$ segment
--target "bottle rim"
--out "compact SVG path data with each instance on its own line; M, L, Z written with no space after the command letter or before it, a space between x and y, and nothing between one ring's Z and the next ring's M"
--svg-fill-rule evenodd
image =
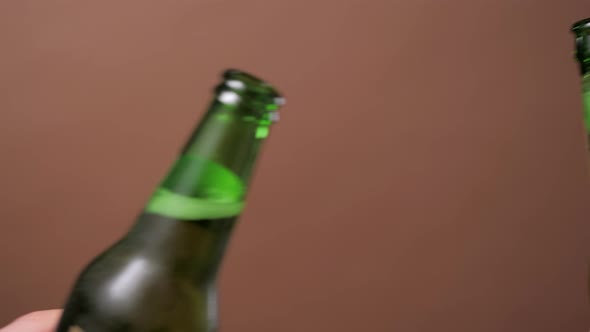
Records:
M234 69L228 69L222 72L222 82L215 88L215 92L219 101L227 105L234 105L243 104L247 105L256 112L269 113L273 113L282 107L285 103L285 99L280 92L266 81L245 71Z
M577 34L588 34L590 31L590 18L586 18L576 22L572 25L571 30L572 31Z

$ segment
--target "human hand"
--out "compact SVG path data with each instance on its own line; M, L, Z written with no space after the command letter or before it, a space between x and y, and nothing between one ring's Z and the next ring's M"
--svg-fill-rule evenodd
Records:
M60 316L63 310L55 309L53 310L47 310L32 312L18 318L8 325L3 328L0 328L0 332L51 332L55 330Z

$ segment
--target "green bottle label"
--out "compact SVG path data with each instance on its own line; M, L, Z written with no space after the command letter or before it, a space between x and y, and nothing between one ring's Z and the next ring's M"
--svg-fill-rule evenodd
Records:
M179 159L166 179L152 196L146 207L147 212L182 220L214 219L233 217L240 214L244 206L243 200L245 189L243 181L231 170L216 163L192 155L186 154Z
M583 92L584 112L584 120L586 128L586 129L590 134L590 89L585 89L584 94Z

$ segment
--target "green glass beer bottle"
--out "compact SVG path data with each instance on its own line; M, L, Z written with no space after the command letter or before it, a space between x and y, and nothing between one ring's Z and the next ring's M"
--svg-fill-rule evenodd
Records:
M587 140L587 149L590 149L590 18L588 18L574 23L571 29L575 36L575 56L579 63L580 73L582 77L582 92L584 111L584 120ZM590 296L590 263L589 265L589 273L587 277L587 288Z
M573 23L572 30L575 36L575 55L579 63L580 73L582 77L582 92L584 107L584 116L585 126L588 138L590 139L590 18L589 18Z
M69 296L56 332L209 332L217 330L217 308L216 277L230 234L244 206L245 194L262 144L269 133L270 126L278 119L278 111L284 100L272 86L250 74L236 70L226 70L222 82L215 90L215 97L208 110L184 147L171 169L150 198L128 233L113 245L90 262L79 275Z

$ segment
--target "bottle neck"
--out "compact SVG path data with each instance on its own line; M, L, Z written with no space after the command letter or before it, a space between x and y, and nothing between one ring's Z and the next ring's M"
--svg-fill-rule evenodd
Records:
M271 123L270 114L256 115L245 105L230 105L215 99L199 126L193 133L182 151L181 156L206 159L225 168L238 177L244 187L248 184L262 144L269 133Z
M588 73L583 76L582 83L582 92L584 111L584 120L586 131L590 136L590 73Z
M583 75L582 82L582 91L583 113L584 124L586 135L586 147L590 152L590 73L586 73L588 74Z
M181 220L193 220L227 218L238 216L242 210L247 189L262 143L268 135L272 114L268 113L257 114L244 103L225 103L219 100L215 100L185 146L171 170L162 182L146 206L146 212L157 214Z
M590 17L576 22L572 25L571 30L573 32L575 39L575 57L577 60L582 78L582 92L584 112L584 122L587 134L588 146L590 150Z
M576 58L578 62L580 71L583 76L590 74L590 36L586 34L581 34L576 36Z

